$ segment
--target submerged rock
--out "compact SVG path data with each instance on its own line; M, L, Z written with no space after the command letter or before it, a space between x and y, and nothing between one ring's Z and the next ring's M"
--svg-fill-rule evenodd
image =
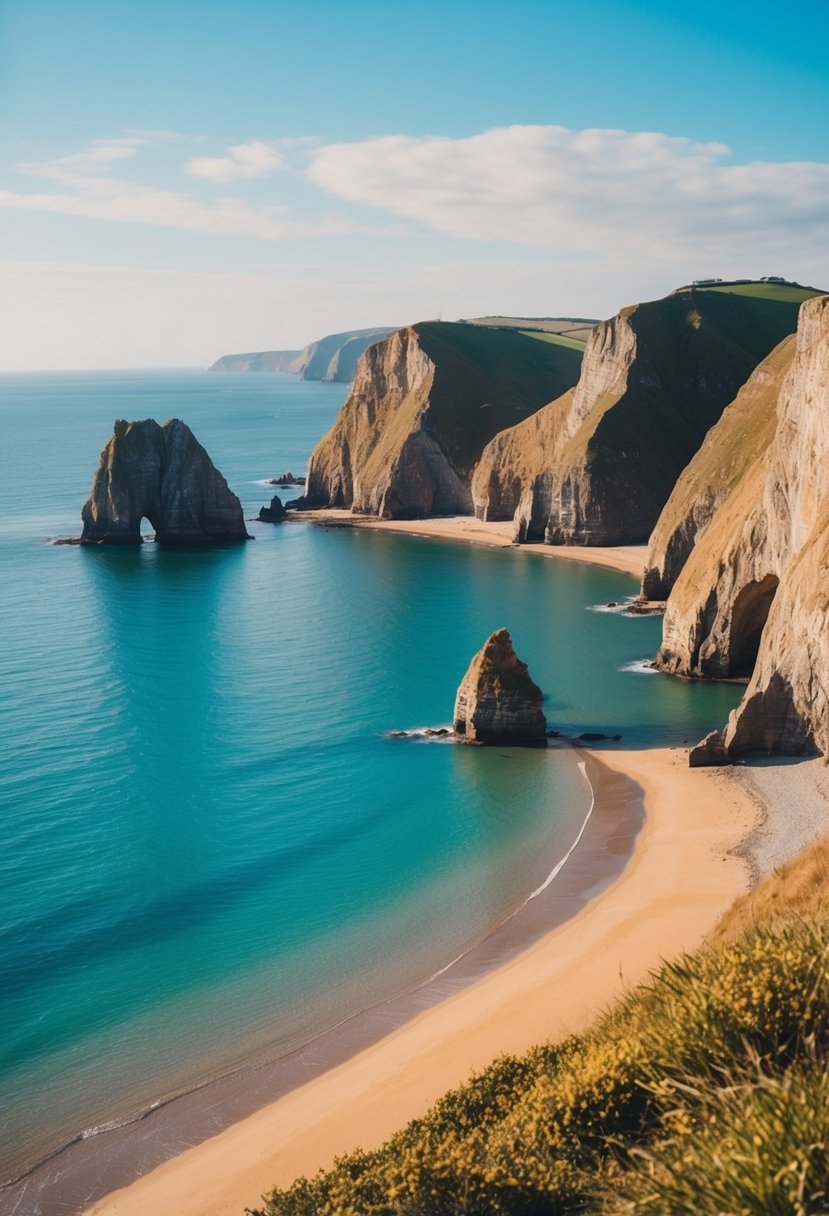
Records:
M515 654L509 632L500 628L487 641L473 659L457 693L453 718L454 731L459 740L494 745L545 747L547 738L545 717L542 710L543 694L531 678L526 665Z
M141 521L146 518L156 531L156 542L173 547L195 547L240 542L250 538L245 528L241 503L186 424L175 418L162 426L152 419L132 422L116 420L113 436L102 451L89 498L82 509L83 530L81 544L141 544Z
M270 506L261 506L258 516L259 520L266 522L279 522L283 520L287 517L287 512L279 496L275 495L271 499Z

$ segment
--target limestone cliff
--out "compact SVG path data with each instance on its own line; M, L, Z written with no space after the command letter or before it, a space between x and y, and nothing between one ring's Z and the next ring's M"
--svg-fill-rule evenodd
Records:
M475 512L482 519L515 519L516 539L599 545L646 541L680 474L754 367L796 324L798 301L813 293L804 288L797 299L775 298L772 290L758 290L684 288L661 300L626 308L594 329L587 343L579 382L573 391L556 400L507 435L497 437L483 453L472 483Z
M212 372L287 372L291 370L291 366L303 353L299 350L278 350L225 355L218 359L208 370Z
M113 436L101 453L90 496L82 510L83 531L82 544L141 544L141 520L146 518L156 531L156 542L173 547L195 547L248 540L240 502L187 425L175 418L162 426L150 419L136 422L115 421Z
M662 669L688 675L751 676L745 696L727 724L724 741L729 756L756 750L797 754L809 750L829 752L829 423L829 297L823 296L802 305L794 348L777 395L773 435L720 504L685 563L668 600L658 664ZM787 349L774 353L784 368ZM719 424L728 432L729 419Z
M367 348L374 343L380 341L394 332L393 327L377 327L327 335L307 345L287 369L296 373L303 379L337 382L347 382L353 379L358 359Z
M518 332L438 322L424 322L398 331L382 342L369 347L360 360L352 390L333 427L316 448L309 463L305 505L351 508L354 512L393 518L415 518L433 514L472 513L469 476L485 444L499 431L532 414L544 402L576 381L581 358L579 351L539 341Z
M530 677L527 667L515 654L510 635L506 629L500 629L491 635L483 647L474 657L458 690L453 715L453 728L460 741L488 744L533 747L546 747L546 721L542 710L543 694Z
M792 364L795 351L795 336L789 334L755 370L734 401L724 411L719 422L709 431L701 447L681 475L662 512L650 538L642 585L642 594L645 599L662 600L667 598L694 546L722 504L773 440L777 422L777 403L783 381Z

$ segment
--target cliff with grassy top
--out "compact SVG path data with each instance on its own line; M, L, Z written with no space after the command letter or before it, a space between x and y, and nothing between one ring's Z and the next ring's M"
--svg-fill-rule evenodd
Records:
M677 674L750 679L743 700L729 719L723 742L729 757L755 751L799 754L816 750L829 755L829 696L826 677L829 661L829 441L829 295L803 303L794 345L775 352L767 379L755 397L757 438L753 461L746 466L699 536L678 576L667 603L658 665ZM711 452L733 448L732 420L726 415L710 437ZM762 436L770 420L774 432L767 442Z
M434 514L472 513L469 477L486 443L500 431L533 414L547 400L576 382L582 357L579 350L539 341L518 331L438 322L423 322L401 330L369 348L361 358L352 390L334 425L314 451L309 462L306 497L307 505L340 507L388 518L416 518Z
M482 519L514 519L516 540L597 545L646 542L679 477L712 426L758 364L796 325L799 302L815 292L805 287L783 291L777 284L752 284L752 291L684 287L663 299L629 307L591 331L578 384L573 391L552 402L533 419L496 438L483 453L473 481L475 512Z

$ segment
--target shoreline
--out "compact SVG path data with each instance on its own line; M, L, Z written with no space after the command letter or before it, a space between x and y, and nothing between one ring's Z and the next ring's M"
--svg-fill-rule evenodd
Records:
M566 751L585 779L590 792L590 807L567 851L555 861L547 878L504 920L494 926L483 939L430 976L331 1027L301 1047L268 1061L243 1065L92 1134L82 1133L0 1191L0 1214L19 1212L21 1203L34 1204L39 1216L64 1216L85 1211L116 1188L133 1189L149 1171L228 1130L247 1117L251 1118L377 1043L518 956L584 909L602 890L617 881L632 854L636 837L644 822L642 789L622 772L614 772L588 750L550 746L549 753Z
M644 826L620 854L605 850L618 865L611 879L587 881L581 907L542 927L534 940L517 944L509 958L491 960L488 968L456 988L449 980L437 1000L397 1025L386 1023L371 1040L325 1063L310 1077L300 1077L285 1095L223 1127L191 1148L182 1142L162 1165L147 1160L144 1176L84 1208L91 1216L139 1216L156 1208L186 1216L240 1216L243 1208L257 1203L262 1192L329 1165L333 1157L356 1147L372 1148L500 1053L521 1053L538 1042L582 1029L630 984L640 981L664 958L696 947L737 895L749 887L752 866L743 849L768 816L759 792L734 779L734 770L689 770L684 747L639 751L580 752L613 779L635 783L643 790ZM324 511L300 517L318 526L356 527L514 549L510 523L485 523L470 516L418 521L386 521L354 516L345 511ZM522 545L522 551L601 565L639 578L646 546L594 547ZM548 890L558 893L569 866ZM456 964L430 981L445 980ZM606 800L596 788L596 808ZM694 807L692 823L682 805Z
M635 782L644 792L645 820L626 865L602 890L586 890L584 906L509 959L375 1041L273 1103L165 1162L137 1181L86 1208L90 1216L141 1216L155 1209L179 1216L240 1216L245 1206L257 1205L263 1192L330 1165L333 1158L359 1146L369 1151L502 1053L520 1054L540 1042L581 1030L631 985L644 980L661 959L697 947L732 901L749 886L748 866L738 849L758 823L758 807L729 770L689 770L684 747L645 751L610 751L588 756L614 779Z
M519 544L512 539L513 521L482 521L473 516L451 516L418 520L387 520L372 516L355 515L346 509L325 508L289 514L288 521L303 522L322 527L340 527L400 533L430 539L440 539L494 547L519 549L523 552L549 558L567 559L587 564L604 566L641 580L648 545L603 546L549 545L539 543Z

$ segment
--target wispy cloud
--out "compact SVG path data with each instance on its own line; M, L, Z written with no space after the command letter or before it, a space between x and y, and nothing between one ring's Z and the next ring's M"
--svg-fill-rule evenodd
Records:
M829 234L829 164L808 162L732 164L730 150L720 143L701 143L656 132L636 133L610 129L574 131L558 126L511 126L464 138L391 136L325 146L313 152L307 174L312 181L343 200L369 205L456 237L513 242L592 255L625 249L635 257L690 251L713 258L737 244L746 251L762 239L770 244L769 255L812 242L816 253Z
M227 148L228 155L224 157L200 157L189 160L185 167L187 172L193 176L204 178L220 183L226 183L242 178L256 178L266 176L275 171L285 167L285 158L272 144L261 141L251 141L243 144L234 145Z
M60 189L40 192L0 190L0 208L40 211L122 223L133 223L200 232L213 235L242 236L271 241L293 237L337 235L358 230L363 226L341 216L326 216L314 222L294 221L284 205L251 206L242 198L222 196L206 203L185 192L151 186L113 173L114 167L136 156L140 150L168 133L145 132L121 138L95 140L77 153L47 161L18 164L17 171L23 175L48 179ZM264 166L282 164L282 157L267 145L254 142L229 149L234 153L235 176L259 176L266 171ZM214 180L230 180L215 173ZM209 162L220 158L201 158Z

